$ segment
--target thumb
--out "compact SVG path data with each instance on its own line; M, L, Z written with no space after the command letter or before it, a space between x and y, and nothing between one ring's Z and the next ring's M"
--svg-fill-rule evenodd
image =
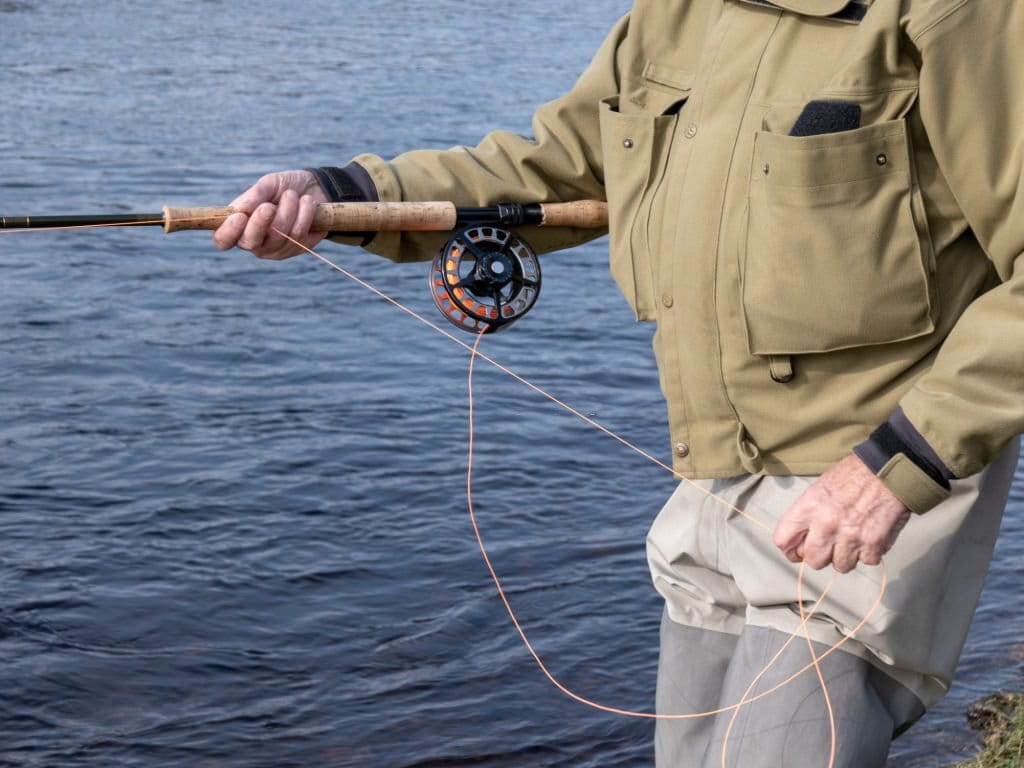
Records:
M802 558L798 555L798 551L805 540L809 531L809 525L802 508L802 496L780 519L772 535L773 542L786 556L791 562L800 562Z

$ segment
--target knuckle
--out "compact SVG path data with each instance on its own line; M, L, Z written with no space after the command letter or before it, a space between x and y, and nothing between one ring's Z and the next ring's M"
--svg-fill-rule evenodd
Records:
M881 555L879 552L870 550L861 553L861 562L867 565L875 566L880 564L881 560Z
M258 239L248 232L238 239L238 246L246 250L256 253L262 248L263 238Z
M830 539L835 538L840 531L840 527L831 518L826 518L817 521L814 527L815 537L826 539Z
M862 544L865 549L884 551L887 549L887 538L882 533L873 532L862 536Z
M829 554L815 549L804 553L804 561L812 568L816 570L820 570L826 566L830 560Z

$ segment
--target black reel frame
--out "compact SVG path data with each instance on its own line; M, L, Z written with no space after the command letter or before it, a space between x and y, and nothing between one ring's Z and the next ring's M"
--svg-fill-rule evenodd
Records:
M537 255L526 242L510 231L492 224L470 224L454 235L433 259L429 274L430 288L435 304L448 321L467 332L478 334L495 332L506 328L528 312L537 300L541 286L541 271Z

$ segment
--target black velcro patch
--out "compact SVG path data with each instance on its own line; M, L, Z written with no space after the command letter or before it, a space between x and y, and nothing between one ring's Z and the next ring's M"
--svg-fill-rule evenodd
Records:
M852 130L860 127L862 111L860 105L855 102L835 100L815 100L807 103L790 132L789 136L812 136Z

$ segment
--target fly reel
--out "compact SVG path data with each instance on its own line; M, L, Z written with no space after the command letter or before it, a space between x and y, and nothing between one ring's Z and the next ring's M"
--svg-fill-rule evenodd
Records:
M527 243L510 231L491 225L471 225L458 232L441 250L433 260L429 276L432 296L437 307L451 323L468 332L477 334L495 332L507 327L528 312L537 300L541 285L541 271L537 256Z

